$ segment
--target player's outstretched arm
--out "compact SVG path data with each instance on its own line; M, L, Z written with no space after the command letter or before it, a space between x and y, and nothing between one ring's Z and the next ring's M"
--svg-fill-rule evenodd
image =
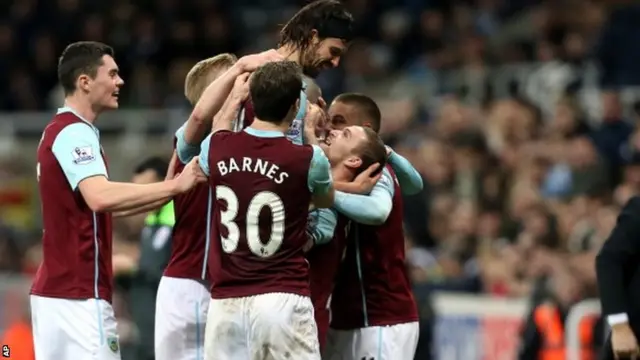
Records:
M408 160L394 151L394 150L387 146L387 150L389 153L388 160L394 171L395 172L403 194L412 195L419 193L423 188L423 181L421 176L419 173Z
M194 158L177 178L161 182L149 184L138 184L114 182L109 181L105 175L95 175L81 179L77 184L77 188L80 192L88 206L94 211L99 212L108 212L125 211L142 207L159 201L168 199L176 195L187 191L197 184L206 180L199 169L198 158Z
M353 194L337 191L335 197L335 208L342 213L356 222L368 225L381 225L386 221L392 209L392 201L394 193L394 188L392 176L387 169L383 169L382 175L372 190L370 194L366 195Z
M170 196L153 202L149 204L134 208L129 210L123 211L114 212L113 215L115 217L126 217L140 214L149 212L160 209L170 201L174 196Z
M628 285L626 281L624 268L640 254L640 197L636 196L629 200L622 210L618 217L617 222L609 237L605 242L596 258L596 271L602 307L603 315L609 316L609 322L618 323L628 322L627 314L630 308L628 301Z
M191 169L178 178L160 183L146 185L112 182L108 180L106 166L101 154L101 149L96 132L88 125L84 123L75 123L65 127L57 136L52 145L52 151L63 171L72 189L80 191L86 203L93 211L102 212L125 211L146 205L188 190L199 181L205 180L198 177L198 172L194 171L196 164L190 165Z
M313 149L313 154L309 169L308 178L308 185L309 191L313 194L312 199L313 205L317 208L328 208L333 206L334 202L334 195L333 181L331 175L329 161L321 148L316 145L312 145Z
M333 238L337 222L337 214L335 210L331 209L314 209L309 212L307 227L307 233L314 245L326 244Z
M261 53L245 56L240 59L228 70L210 84L205 90L195 106L187 122L184 135L187 143L193 145L199 144L210 130L212 121L215 114L220 110L231 91L237 77L246 72L252 72L258 67L267 62L283 60L283 57L274 50L270 50Z

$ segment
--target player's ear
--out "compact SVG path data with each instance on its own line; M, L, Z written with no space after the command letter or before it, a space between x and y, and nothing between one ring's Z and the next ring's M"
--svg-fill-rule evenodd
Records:
M360 157L356 156L350 156L346 159L345 164L346 166L354 170L359 168L362 164L362 160Z
M91 78L87 75L85 74L83 74L79 76L76 85L77 83L77 88L82 90L85 91L89 91L90 83Z
M318 31L316 29L312 29L310 33L309 42L312 45L314 45L320 42L320 39L318 35Z

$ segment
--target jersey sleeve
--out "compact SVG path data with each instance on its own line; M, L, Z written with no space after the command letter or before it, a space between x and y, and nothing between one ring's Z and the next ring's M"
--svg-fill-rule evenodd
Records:
M208 176L210 175L209 162L209 152L211 140L213 134L209 134L202 142L200 147L199 164L203 172Z
M309 169L308 178L308 187L310 192L315 195L325 195L332 189L333 183L331 174L329 161L321 148L316 145L312 145L313 149L313 154Z
M381 177L376 184L369 195L365 195L353 194L336 191L335 198L335 208L342 213L356 222L368 225L381 225L386 221L392 209L393 201L392 203L395 190L392 176L389 171L385 168Z
M423 188L423 181L420 174L407 159L392 150L389 158L389 162L395 172L399 182L403 194L412 195L419 193Z
M176 140L176 151L178 158L183 164L187 164L192 158L200 153L201 145L193 145L186 142L185 136L186 122L177 130L175 134Z
M324 244L329 242L333 238L335 229L337 224L337 214L335 210L331 209L314 209L309 212L307 227L307 233L313 241L314 245Z
M76 190L79 183L84 179L95 176L103 176L107 177L107 170L101 152L98 136L94 130L88 125L84 123L74 123L67 126L59 132L54 141L52 147L52 151L56 159L60 165L72 189Z

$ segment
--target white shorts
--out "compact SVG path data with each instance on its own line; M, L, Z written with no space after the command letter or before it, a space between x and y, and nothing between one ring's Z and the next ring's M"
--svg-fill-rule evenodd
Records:
M202 360L204 356L204 332L210 298L210 291L204 284L196 280L163 276L159 284L156 300L155 329L154 338L155 360Z
M205 334L205 360L212 360L277 360L281 359L304 360L320 360L318 337L311 300L307 297L292 294L280 293L268 293L259 295L239 298L219 299L211 299L210 307Z
M99 299L87 299L81 300L54 298L31 295L30 300L35 354L37 360L121 360L116 321L112 306L107 301Z
M402 324L387 326L375 326L352 330L340 330L330 329L328 333L326 347L322 359L325 360L358 360L362 359L389 360L413 360L414 358L419 336L419 322L411 322Z

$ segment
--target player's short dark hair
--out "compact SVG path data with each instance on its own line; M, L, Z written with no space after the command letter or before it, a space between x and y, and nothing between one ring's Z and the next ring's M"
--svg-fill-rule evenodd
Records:
M362 172L375 163L379 163L379 168L371 175L375 175L382 171L386 164L387 160L386 148L383 142L376 132L372 129L367 127L363 127L366 135L366 141L357 148L356 150L362 161L361 166L356 171L357 175Z
M346 104L356 106L360 111L363 117L370 122L372 128L377 134L380 130L381 124L381 113L379 107L373 99L363 94L357 93L344 93L337 96L334 101L337 101Z
M154 156L146 159L137 165L133 173L137 175L145 172L149 170L155 172L159 179L164 179L166 176L168 168L168 162L164 159L158 156Z
M90 41L80 41L68 45L62 53L58 63L58 78L66 96L75 92L76 88L76 81L78 77L84 74L94 78L96 77L98 68L103 64L103 56L108 55L114 57L114 50L109 46L100 42Z
M352 31L354 20L352 15L340 1L336 0L318 0L308 4L298 11L283 27L280 32L280 37L279 46L292 45L299 49L304 49L308 47L312 37L312 31L317 30L319 38L323 39L333 37L342 39L345 41L351 41L352 37Z
M261 66L252 75L249 89L255 115L258 119L279 124L283 121L292 107L299 98L302 87L302 73L301 69L297 63L290 61L280 61L276 62L271 62Z

